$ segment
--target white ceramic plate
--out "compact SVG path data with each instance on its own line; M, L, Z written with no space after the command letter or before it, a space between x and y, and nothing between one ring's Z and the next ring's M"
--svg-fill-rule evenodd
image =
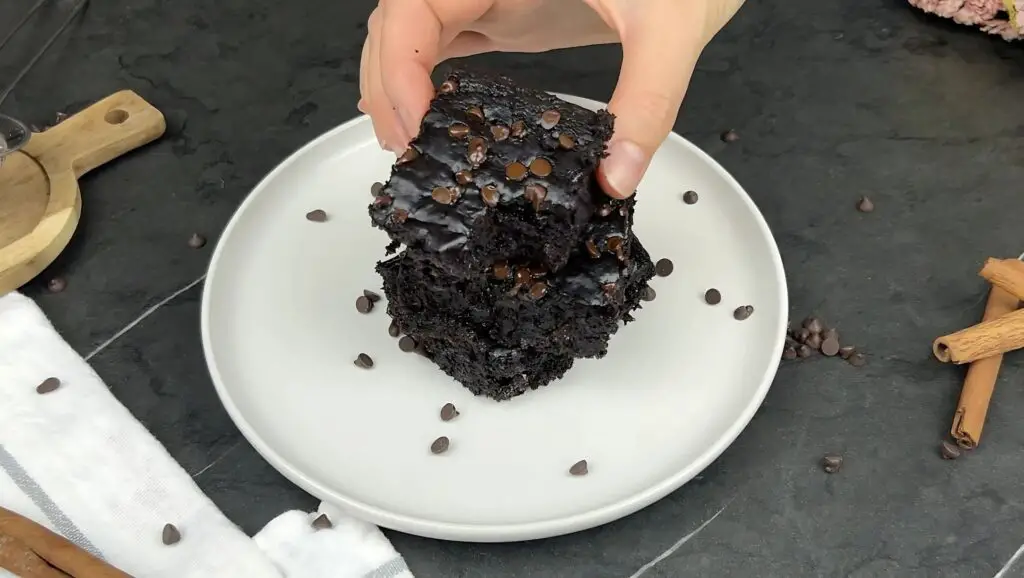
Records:
M387 332L389 320L382 301L369 316L357 313L354 302L364 289L381 287L374 269L389 239L369 223L370 184L386 180L394 157L380 150L365 116L334 129L293 154L259 184L231 219L213 256L202 303L202 335L210 372L223 404L244 435L275 468L310 493L378 525L423 536L466 541L511 541L541 538L585 529L628 515L676 490L719 456L749 422L768 391L781 357L788 304L783 265L768 227L745 191L713 160L675 133L660 150L640 188L635 230L653 258L669 257L676 264L673 276L653 280L658 296L612 338L608 355L603 360L580 360L561 381L500 404L471 394L421 356L402 353ZM454 402L462 414L454 421L443 423L437 413L445 402ZM428 447L441 434L453 440L446 455L433 456ZM566 470L579 459L589 460L590 475L572 478ZM714 308L701 301L705 289L720 288L724 301ZM358 352L371 354L377 365L369 372L352 365ZM742 323L732 317L734 307L753 304L754 315ZM310 223L303 215L319 207L330 215L326 223ZM701 195L697 205L684 205L680 195L689 188ZM562 97L595 109L603 104L573 97Z

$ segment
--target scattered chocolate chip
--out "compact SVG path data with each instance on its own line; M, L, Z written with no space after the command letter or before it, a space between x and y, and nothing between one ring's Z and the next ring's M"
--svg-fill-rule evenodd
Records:
M533 204L535 211L539 211L547 197L547 190L543 185L536 183L532 183L525 186L524 197Z
M458 87L456 79L448 79L441 83L439 87L439 92L442 94L448 94L456 91Z
M644 289L641 295L641 299L649 302L655 300L656 296L656 291L652 287L648 286L644 288Z
M797 352L795 348L791 346L787 346L783 351L782 358L786 360L792 360L797 358Z
M316 209L311 211L306 214L306 218L308 221L320 223L327 221L327 215L325 211L321 209Z
M510 275L511 271L509 266L506 261L499 261L493 264L493 274L496 280L503 280L507 279Z
M753 306L747 305L737 307L734 311L733 315L735 319L740 321L748 319L752 314L754 310Z
M450 442L449 438L445 436L441 436L432 443L430 447L430 451L434 454L440 454L444 453L448 450L450 446Z
M456 198L456 192L452 189L448 187L437 187L433 189L431 193L433 200L441 204L449 205L455 202Z
M198 249L203 247L206 243L206 239L201 235L197 233L193 233L188 241L188 246L194 249Z
M699 198L698 194L694 191L686 191L683 195L683 200L685 204L690 205L696 204L698 202Z
M382 194L374 199L374 206L383 207L389 206L393 201L392 197L387 194Z
M523 164L517 161L514 161L507 165L505 169L506 178L513 181L521 181L526 178L529 169Z
M541 299L547 292L548 289L546 284L542 282L537 282L530 287L529 294L530 297L535 300Z
M364 353L360 353L354 361L354 366L365 369L371 369L374 365L372 358L368 355Z
M484 186L481 190L481 198L486 205L493 207L497 205L499 201L499 195L497 187L492 184Z
M593 239L589 239L585 242L585 246L590 256L595 259L600 258L601 254L596 244Z
M485 120L485 115L481 108L477 106L471 106L467 111L467 115L473 117L482 122Z
M836 454L826 454L822 460L822 465L825 472L830 474L838 472L843 464L843 457Z
M801 328L796 334L798 340L805 344L810 337L811 333L807 328Z
M563 149L567 150L571 150L575 148L576 143L572 136L564 133L559 136L558 140L559 146Z
M401 224L407 221L409 214L407 210L401 209L396 209L392 211L391 217L392 221L396 224Z
M460 139L464 138L468 135L470 131L469 127L465 124L460 122L455 122L450 125L448 129L448 134L453 138Z
M839 335L838 331L834 328L825 328L821 333L823 339L827 339L831 338L836 340L838 343L839 339Z
M356 308L359 313L368 314L373 310L374 306L374 302L366 296L364 295L357 298L356 303Z
M560 111L553 109L543 112L540 118L540 124L545 130L549 130L555 127L561 119Z
M474 167L479 167L486 159L487 150L488 150L486 142L482 137L473 137L469 142L467 150L467 159L472 163Z
M862 353L855 352L846 359L850 364L856 367L861 367L866 365L866 359Z
M950 460L957 459L961 454L961 449L952 443L944 440L940 446L940 454L943 459Z
M172 524L168 523L163 527L162 534L162 541L164 545L173 545L181 541L181 532Z
M819 349L823 342L821 335L818 333L810 333L806 340L805 339L805 344L814 349Z
M833 337L830 336L823 341L820 347L822 353L827 356L832 357L838 354L840 349L839 341Z
M375 303L381 300L381 296L373 291L368 290L364 290L363 295L373 303Z
M809 346L805 344L801 344L797 349L797 355L801 358L806 358L812 355L813 351Z
M409 335L405 335L400 339L398 344L401 351L408 353L416 350L418 345L415 339Z
M444 422L450 421L459 416L460 414L456 408L455 405L449 402L449 403L444 404L440 411L440 417Z
M666 258L661 258L655 265L655 271L658 276L663 277L670 276L674 269L674 265L672 261Z
M854 346L849 345L843 346L839 348L838 354L842 359L847 360L856 352Z
M518 120L513 122L510 128L511 136L516 138L524 136L526 132L526 126L525 122L521 120Z
M370 190L371 194L374 198L380 196L384 188L384 184L379 182L374 182L371 186Z
M808 317L803 321L802 326L810 332L813 333L821 333L823 329L823 325L821 321L817 318L813 317Z
M388 332L391 337L398 337L400 333L400 328L396 321L392 320L388 328Z
M490 130L493 139L497 142L501 142L509 138L511 132L509 128L503 125L493 125Z
M410 162L414 160L420 156L419 151L413 147L410 146L397 160L397 164L402 164Z
M714 288L710 288L705 292L704 299L707 304L712 305L716 305L721 302L722 298L720 291Z
M581 460L570 466L569 473L574 476L585 476L588 472L588 464L586 460Z
M531 173L536 176L543 178L549 176L551 173L553 168L551 162L543 158L535 158L530 164L529 168Z
M735 142L739 139L739 135L733 130L731 129L726 131L721 134L721 140L726 143L731 143Z
M62 277L55 277L50 279L47 286L48 291L52 293L59 293L65 290L67 286L66 280Z
M874 203L867 197L865 196L860 198L857 205L857 210L861 212L868 213L874 211Z
M310 526L316 530L322 530L329 529L333 528L333 524L327 516L326 514L321 514L313 520Z
M54 377L48 377L37 386L36 389L37 394L44 394L52 392L59 388L61 385L61 379Z
M455 177L458 184L464 186L470 184L473 180L472 172L468 170L462 170L456 173Z

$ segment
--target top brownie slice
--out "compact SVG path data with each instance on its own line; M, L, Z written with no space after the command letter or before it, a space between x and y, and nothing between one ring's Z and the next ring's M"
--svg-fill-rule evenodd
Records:
M393 242L420 251L447 273L461 279L482 275L496 260L529 261L554 272L564 266L584 235L589 222L600 218L604 235L630 239L631 203L612 200L603 193L593 176L613 130L613 117L606 111L591 111L544 93L515 86L508 78L455 73L442 83L424 119L419 134L393 167L391 177L368 210L374 224L388 233Z

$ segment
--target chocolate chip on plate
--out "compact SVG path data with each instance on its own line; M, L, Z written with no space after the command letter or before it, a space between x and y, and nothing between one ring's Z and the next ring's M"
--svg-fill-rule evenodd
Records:
M726 143L731 143L735 142L740 139L738 133L734 130L731 129L726 131L721 134L721 140Z
M734 310L733 315L735 319L740 321L748 319L752 314L754 310L753 306L749 305L745 305L738 307Z
M957 459L961 454L961 449L952 443L944 440L940 446L940 454L943 459L950 460Z
M374 306L374 302L369 298L365 295L364 295L357 298L356 303L356 308L359 313L368 314L373 310Z
M327 215L325 211L321 209L316 209L311 211L306 214L306 219L310 221L319 223L327 221Z
M840 349L839 340L832 336L828 336L821 344L820 348L822 353L827 356L832 357L838 354Z
M450 442L449 438L445 436L441 436L436 439L432 443L430 447L430 451L434 454L441 454L447 451L450 446Z
M398 337L400 333L400 328L396 321L392 320L388 328L388 332L391 337Z
M67 286L66 280L62 277L55 277L50 279L47 285L47 289L52 293L59 293L65 290Z
M401 351L406 352L412 352L416 350L418 345L415 339L408 335L404 335L399 341L399 347Z
M460 414L455 405L449 402L449 403L444 404L440 411L440 417L444 422L450 421L459 416Z
M672 274L674 269L674 265L672 261L666 258L662 258L656 262L655 267L655 271L658 276L662 277L666 277Z
M36 390L38 394L44 394L52 392L59 388L61 385L61 379L54 377L48 377L37 386Z
M193 233L190 237L188 241L188 246L195 249L202 248L207 242L204 236L197 233Z
M641 296L642 300L650 302L656 298L656 292L651 286L646 286Z
M322 530L334 528L332 523L326 514L320 514L311 522L311 527L317 530Z
M574 476L585 476L588 472L588 464L586 459L577 462L572 465L569 470L569 473Z
M549 130L555 127L560 120L561 116L559 110L551 109L542 113L540 120L540 124L545 130Z
M354 361L354 366L365 369L370 369L374 367L374 362L372 358L368 355L364 353L360 353Z
M809 317L804 320L803 324L803 328L807 329L810 333L821 333L823 329L823 325L821 321L817 318L813 317Z
M705 292L704 297L705 302L710 305L716 305L721 302L722 298L720 291L714 288L710 288Z
M384 188L384 184L379 182L374 182L371 186L370 190L371 194L374 198L378 197L382 193Z
M181 532L172 524L168 523L163 527L162 534L162 541L164 545L172 545L178 543L181 539Z
M375 303L381 300L381 296L373 291L368 290L364 290L363 295L368 298L371 302Z
M830 474L838 472L843 464L843 457L836 454L826 454L822 460L822 465L825 472Z
M684 193L682 198L685 204L690 205L696 204L699 199L699 195L694 191L691 190Z
M861 212L868 213L872 212L874 209L874 203L867 197L865 196L860 198L857 204L857 210Z
M856 352L855 347L850 345L840 347L838 354L842 359L847 360Z

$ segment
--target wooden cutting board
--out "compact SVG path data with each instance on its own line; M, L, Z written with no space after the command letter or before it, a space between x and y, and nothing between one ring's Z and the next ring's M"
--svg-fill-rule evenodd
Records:
M162 113L132 91L122 91L100 101L45 132L34 134L22 149L5 158L0 168L0 295L21 287L50 265L67 245L78 225L82 203L78 180L85 173L159 138L165 131L165 120Z

